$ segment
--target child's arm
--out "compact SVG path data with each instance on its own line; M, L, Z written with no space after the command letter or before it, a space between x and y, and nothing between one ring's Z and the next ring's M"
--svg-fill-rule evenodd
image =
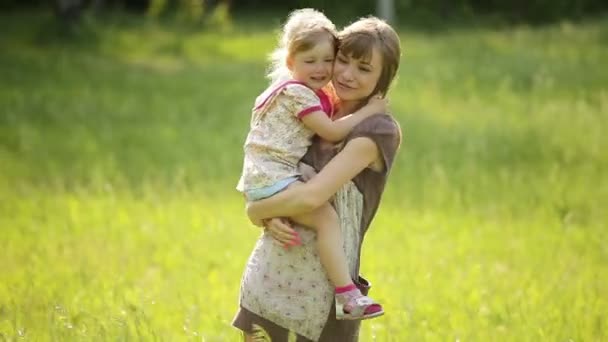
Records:
M372 115L386 112L386 100L375 96L373 96L366 105L354 113L333 121L324 113L320 111L313 112L301 118L302 123L307 127L312 130L323 139L333 142L337 142L343 140L346 136L355 126L368 117Z

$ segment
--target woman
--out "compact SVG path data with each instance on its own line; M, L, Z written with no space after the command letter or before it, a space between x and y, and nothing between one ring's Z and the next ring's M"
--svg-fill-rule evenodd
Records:
M315 233L302 227L293 228L277 217L291 217L312 211L334 197L333 202L340 219L351 276L365 294L368 288L367 282L359 276L360 255L363 238L377 209L391 165L400 142L400 128L390 115L379 114L362 121L338 147L318 140L311 147L301 163L301 170L304 176L312 176L305 184L294 186L270 198L248 204L248 213L254 224L266 220L265 232L258 241L250 257L242 280L240 308L232 325L244 331L246 342L264 336L273 341L354 341L358 339L359 321L336 321L333 289L321 266L314 242ZM398 69L400 54L399 38L390 26L376 18L364 18L346 27L340 34L340 48L336 57L332 80L339 102L334 118L353 112L366 103L373 94L381 93L385 94ZM294 234L299 235L302 245L285 249L281 246L292 241Z

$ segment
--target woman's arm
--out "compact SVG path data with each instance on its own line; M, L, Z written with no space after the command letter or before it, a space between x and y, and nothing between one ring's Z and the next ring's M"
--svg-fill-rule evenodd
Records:
M350 140L345 146L320 172L307 182L302 184L294 184L284 191L265 199L247 203L247 212L250 219L254 222L273 217L288 217L312 211L326 202L345 184L357 175L378 158L379 154L376 144L372 139L365 137L361 137Z

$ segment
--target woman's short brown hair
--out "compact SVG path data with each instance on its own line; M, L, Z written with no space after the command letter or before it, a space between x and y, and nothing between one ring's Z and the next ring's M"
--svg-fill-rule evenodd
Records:
M374 17L368 17L360 19L346 27L339 34L339 38L340 44L339 51L344 54L359 59L371 59L374 46L380 54L382 59L382 69L380 77L374 90L369 96L379 93L386 95L390 85L396 75L399 66L401 53L400 41L398 35L392 27L381 19Z

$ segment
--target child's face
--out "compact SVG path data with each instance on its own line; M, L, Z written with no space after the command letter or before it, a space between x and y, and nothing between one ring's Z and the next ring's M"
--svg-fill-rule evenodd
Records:
M334 47L331 41L327 40L323 40L316 44L313 48L306 51L295 53L292 57L288 58L287 65L292 73L293 78L304 83L311 88L315 90L321 89L330 81L332 73L334 58L335 58Z

